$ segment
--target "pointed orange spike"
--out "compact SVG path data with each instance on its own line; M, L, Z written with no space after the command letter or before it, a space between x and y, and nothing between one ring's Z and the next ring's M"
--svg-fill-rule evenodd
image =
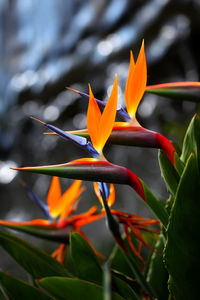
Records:
M98 142L98 137L99 125L101 117L101 112L92 92L90 85L89 86L89 102L87 116L87 126L90 137L93 145L96 150L97 150Z
M111 95L106 105L102 114L102 115L97 103L96 102L90 86L89 87L89 96L90 94L89 103L87 117L87 125L89 134L93 145L96 150L101 154L104 146L107 140L111 133L114 124L116 113L117 105L118 89L117 76L116 76Z
M74 221L75 226L83 226L81 225L76 225L79 224L83 221L83 223L85 219L86 221L88 217L98 216L96 215L98 214L94 215L97 210L97 206L92 206L89 210L85 212L78 215L75 215L68 218L68 219L70 223L70 219L72 224Z
M50 215L54 218L58 216L58 214L56 214L57 205L58 201L61 196L61 188L59 180L59 177L55 176L53 176L52 179L48 194L47 199L47 205L48 203Z
M90 223L103 217L103 215L99 214L95 214L96 210L97 210L97 206L92 206L89 210L81 214L77 215L70 216L66 219L62 220L57 223L57 228L62 228L70 225L73 227L80 227L85 225L86 224Z
M136 228L139 228L141 230L152 233L156 234L160 234L160 230L156 230L149 228L141 226L136 226Z
M110 184L110 187L109 196L107 200L109 207L110 207L114 204L115 200L115 189L113 184Z
M113 184L110 184L109 195L107 199L108 204L110 208L114 203L115 201L115 189ZM99 186L97 182L94 182L93 184L95 193L100 202L102 206L103 208L104 206L102 198L100 191Z
M70 214L73 214L77 211L79 203L81 199L81 197L78 197L74 202L72 205L71 209ZM84 190L86 189L82 188L84 192Z
M136 119L135 117L137 109L138 106L142 98L146 88L147 78L147 68L145 55L144 46L144 42L143 40L142 44L138 57L137 61L134 67L133 66L132 60L131 58L130 64L129 75L127 81L125 93L125 99L128 113L132 119Z
M75 223L75 227L81 227L86 225L90 223L92 223L100 219L104 218L104 215L102 214L97 214L95 215L96 214L89 216L82 219L76 221Z
M140 229L134 227L133 225L129 224L129 226L132 232L139 241L140 241L148 248L153 252L154 250L144 239L142 236Z
M28 222L22 222L23 225L29 225L27 224L33 225L52 227L56 227L56 224L52 223L50 223L50 221L43 219L35 219L33 220L32 220Z
M99 186L97 182L94 182L93 184L95 193L103 208L103 205L104 207L103 202L99 188Z
M66 253L66 244L63 243L50 255L54 258L59 262L62 264L63 264L65 259Z
M98 136L98 147L96 150L101 153L105 144L111 133L114 125L116 115L118 96L118 85L117 74L115 77L115 81L113 86L111 94L105 107L100 120Z
M76 180L65 192L60 198L57 204L56 209L56 214L59 215L60 215L60 217L59 221L63 220L65 218L70 214L73 207L74 202L77 200L85 189L80 187L82 183L82 181L80 180Z

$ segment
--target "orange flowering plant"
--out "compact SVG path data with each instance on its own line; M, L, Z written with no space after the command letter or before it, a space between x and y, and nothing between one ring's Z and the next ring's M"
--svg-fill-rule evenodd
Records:
M21 182L29 196L40 206L46 218L18 222L1 220L0 225L61 244L51 255L12 234L0 231L0 244L31 276L33 284L24 282L1 271L0 282L8 298L17 299L20 292L20 299L31 299L37 296L41 299L114 299L198 299L199 247L197 236L200 217L200 162L199 157L200 149L200 121L198 115L194 116L186 132L181 152L177 152L171 142L161 134L142 127L136 119L137 108L145 93L150 93L197 102L199 98L200 84L195 82L166 83L147 87L147 68L143 41L136 63L131 50L129 71L125 89L126 110L118 105L118 82L116 76L110 97L106 103L95 98L89 84L89 95L69 88L88 100L87 129L76 131L65 131L35 118L31 117L50 130L53 135L58 135L86 151L91 156L56 165L17 168L17 170L50 175L52 179L47 199L47 204L40 200L25 182ZM161 173L169 194L169 199L165 202L154 195L142 180L128 168L109 162L102 152L108 139L111 143L130 146L159 148L159 161ZM116 196L114 184L128 184L153 214L153 218L148 218L118 209L113 208ZM83 226L101 219L105 221L115 243L114 249L109 257L105 256L98 252L84 232ZM100 207L96 203L86 212L76 214L83 190L83 180L93 182L92 194L99 199ZM62 194L59 177L75 179L74 183ZM116 122L116 117L121 118L121 122ZM8 289L11 284L16 288Z

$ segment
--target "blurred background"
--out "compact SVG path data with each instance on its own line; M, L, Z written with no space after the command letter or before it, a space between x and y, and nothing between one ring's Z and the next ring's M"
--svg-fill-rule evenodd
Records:
M88 1L80 0L0 0L0 133L0 184L1 200L0 219L26 221L43 216L38 207L28 198L17 178L22 177L38 196L45 201L51 177L29 173L20 175L9 167L63 163L85 156L84 152L60 138L43 135L44 129L41 125L29 119L31 115L65 130L86 128L87 101L65 89L65 85L88 93L88 81L92 86L96 98L107 100L113 83L115 73L118 73L119 87L119 103L124 104L124 89L128 73L130 48L136 58L142 41L144 38L148 69L148 85L176 81L198 81L200 65L200 2L196 0L92 0ZM160 132L181 145L183 136L189 121L198 108L195 103L174 101L150 95L145 95L138 110L138 119L144 127ZM167 199L167 193L161 178L157 158L157 150L108 145L105 150L106 157L114 163L128 167L146 183L154 193L162 199ZM116 186L116 207L143 216L150 214L133 191L128 186ZM113 239L108 233L103 220L94 224L86 227L85 231L100 252L108 253ZM85 183L87 188L79 207L79 211L84 211L97 202L93 192L91 183ZM13 274L22 272L2 250L0 267ZM46 242L41 246L50 253L56 246ZM61 179L63 191L71 184L71 180ZM43 241L23 235L23 237L37 245ZM98 229L98 235L94 234Z

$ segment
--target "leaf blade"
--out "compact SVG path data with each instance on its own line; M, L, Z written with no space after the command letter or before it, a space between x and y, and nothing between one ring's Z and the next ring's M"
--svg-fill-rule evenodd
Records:
M23 299L36 300L34 299L47 300L52 300L54 299L40 290L21 280L20 280L1 271L0 272L0 284L2 287L4 292L5 292L9 299L19 300Z
M56 274L58 276L69 276L67 271L64 267L51 257L43 251L39 249L27 242L11 234L6 232L0 231L0 244L19 264L29 273L35 278L41 278L47 276L52 276Z
M39 281L39 285L46 290L52 295L58 299L60 300L64 300L68 299L73 300L81 300L79 299L89 300L93 299L98 300L102 300L103 292L103 287L99 285L82 280L73 278L50 277L49 277L42 279ZM125 300L124 298L117 294L118 293L113 292L112 295L112 299L115 300Z
M167 242L165 250L165 260L166 266L170 274L169 286L172 293L176 299L198 299L199 295L199 269L200 261L199 257L200 247L197 237L199 233L200 206L199 202L200 196L200 188L199 190L200 180L199 171L197 165L197 160L193 152L189 157L182 175L180 181L172 209L169 225L167 231Z
M101 284L102 280L102 276L103 276L101 267L95 254L93 250L88 243L79 233L73 232L70 236L70 250L72 259L78 278L82 279L87 280L94 283Z

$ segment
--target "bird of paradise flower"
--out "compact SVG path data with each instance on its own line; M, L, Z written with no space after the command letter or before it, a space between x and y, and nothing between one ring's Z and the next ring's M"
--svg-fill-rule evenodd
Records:
M102 214L97 214L97 206L93 206L86 212L79 214L74 214L76 211L82 194L85 189L82 185L82 180L75 180L70 187L61 195L61 188L59 178L53 175L47 198L47 204L40 200L37 196L24 181L20 181L31 198L39 205L46 217L46 219L34 219L29 221L19 222L0 220L0 225L20 231L26 232L33 235L52 240L54 240L61 243L60 247L53 252L52 256L60 262L63 262L65 258L65 249L68 242L69 234L71 231L75 231L81 234L88 242L94 248L89 240L82 230L81 227L97 220L103 217ZM94 252L101 256L97 251Z
M63 131L49 124L40 121L34 118L48 128L62 137L73 142L74 143L90 153L93 158L84 158L76 160L63 164L50 166L32 167L17 168L16 170L33 172L57 176L69 178L80 179L102 182L113 183L127 184L131 186L145 202L153 212L155 216L159 218L163 225L166 227L168 220L168 216L167 212L163 206L149 190L141 179L140 179L132 172L128 169L117 165L112 164L106 160L103 154L103 148L112 131L116 115L118 91L117 75L111 93L102 114L92 92L91 88L88 89L90 94L87 117L87 125L89 134L92 142L90 142L85 138L73 135Z
M151 87L147 87L147 66L145 53L144 46L144 41L143 41L136 63L134 60L133 51L130 52L130 60L129 71L126 84L125 91L125 100L127 112L119 105L117 108L117 115L123 119L123 122L115 122L111 133L109 139L112 143L117 144L135 146L157 148L163 150L166 155L170 161L174 166L178 168L180 164L179 158L175 149L171 142L165 137L161 134L147 129L141 126L136 117L137 110L145 92L146 91L150 92L152 91ZM69 131L70 133L82 136L87 138L89 133L87 129L82 130L74 131ZM75 92L88 99L89 99L89 95L78 91L68 87L66 88ZM106 102L95 99L100 107L105 107ZM153 90L156 90L155 86L152 86Z

